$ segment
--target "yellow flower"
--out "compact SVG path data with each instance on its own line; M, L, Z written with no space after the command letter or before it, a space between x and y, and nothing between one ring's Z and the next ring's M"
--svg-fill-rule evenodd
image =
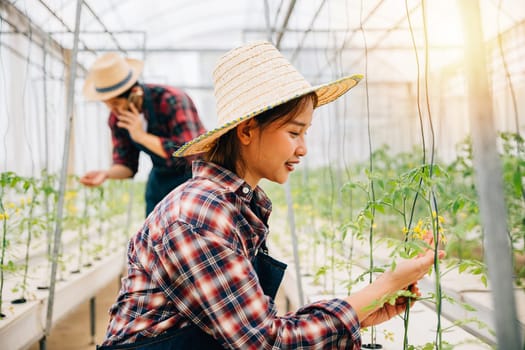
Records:
M418 225L416 226L415 226L413 230L414 232L414 233L418 234L422 232L422 230L420 226Z
M392 341L393 343L394 339L394 333L392 331L384 330L383 331L383 332L385 340Z
M12 209L16 207L16 206L14 202L9 202L8 204L7 202L7 207Z
M66 200L72 199L76 198L77 194L77 192L75 191L67 191L64 196Z
M404 226L402 230L403 234L407 234L408 232L408 230L406 226L405 227Z
M440 223L444 223L445 221L444 217L442 216L438 216L438 222Z

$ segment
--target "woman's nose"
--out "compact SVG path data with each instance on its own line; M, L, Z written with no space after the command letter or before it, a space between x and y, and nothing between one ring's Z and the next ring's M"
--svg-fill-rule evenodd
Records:
M298 146L296 150L296 155L302 157L306 155L307 153L307 148L305 140L302 137L301 139Z

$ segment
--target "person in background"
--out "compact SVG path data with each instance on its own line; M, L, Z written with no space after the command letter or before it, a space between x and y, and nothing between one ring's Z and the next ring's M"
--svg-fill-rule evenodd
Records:
M350 76L313 88L272 44L264 41L246 44L229 52L220 58L214 71L214 82L218 119L218 127L187 143L175 152L175 156L203 155L193 162L193 177L166 196L153 211L129 243L127 261L128 270L116 301L110 309L110 318L105 340L98 350L123 349L254 349L361 349L360 328L379 324L399 314L420 295L416 283L431 269L436 253L440 259L445 252L433 252L430 238L418 257L397 262L395 268L389 269L361 290L347 297L318 301L278 317L274 299L286 266L268 255L265 243L269 234L268 220L272 209L271 201L259 185L261 178L283 185L307 152L305 136L312 123L314 109L333 101L357 84L362 76ZM398 291L412 291L410 297L399 297ZM395 302L382 303L390 296Z
M135 59L125 58L116 53L108 53L99 57L92 66L86 78L83 89L86 100L103 101L110 111L108 123L111 130L113 149L112 154L113 164L109 169L89 171L80 178L80 182L87 186L99 186L107 179L121 179L133 177L137 173L139 162L139 152L143 151L150 156L153 165L146 184L145 199L147 216L164 196L191 177L191 159L173 158L172 153L183 144L206 131L200 119L192 99L184 92L174 87L152 84L142 84L137 80L143 69L143 62Z

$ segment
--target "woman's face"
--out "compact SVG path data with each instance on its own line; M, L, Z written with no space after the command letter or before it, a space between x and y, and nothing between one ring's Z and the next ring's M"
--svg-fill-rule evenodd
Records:
M300 162L300 158L307 154L305 139L306 131L311 125L313 113L313 102L308 98L303 107L294 118L285 124L281 124L279 119L261 130L253 118L245 122L238 126L237 132L241 145L241 155L244 167L242 173L244 179L254 188L262 178L282 184L286 182L289 175Z

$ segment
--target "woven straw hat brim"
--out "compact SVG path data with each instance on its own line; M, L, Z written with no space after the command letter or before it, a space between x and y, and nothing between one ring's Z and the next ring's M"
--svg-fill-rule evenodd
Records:
M354 87L364 77L361 75L351 75L332 82L308 88L292 96L287 97L275 103L253 111L244 115L237 117L226 123L197 137L181 146L178 150L172 154L176 157L183 157L203 153L209 151L218 138L244 121L275 107L285 103L293 99L315 92L318 100L315 108L322 106L335 100Z
M117 88L110 91L101 93L97 91L94 79L93 74L88 74L85 80L83 87L83 94L86 100L93 101L102 101L110 99L117 96L121 94L131 87L137 81L143 70L144 62L140 60L128 58L124 58L131 70L131 77L126 82Z

